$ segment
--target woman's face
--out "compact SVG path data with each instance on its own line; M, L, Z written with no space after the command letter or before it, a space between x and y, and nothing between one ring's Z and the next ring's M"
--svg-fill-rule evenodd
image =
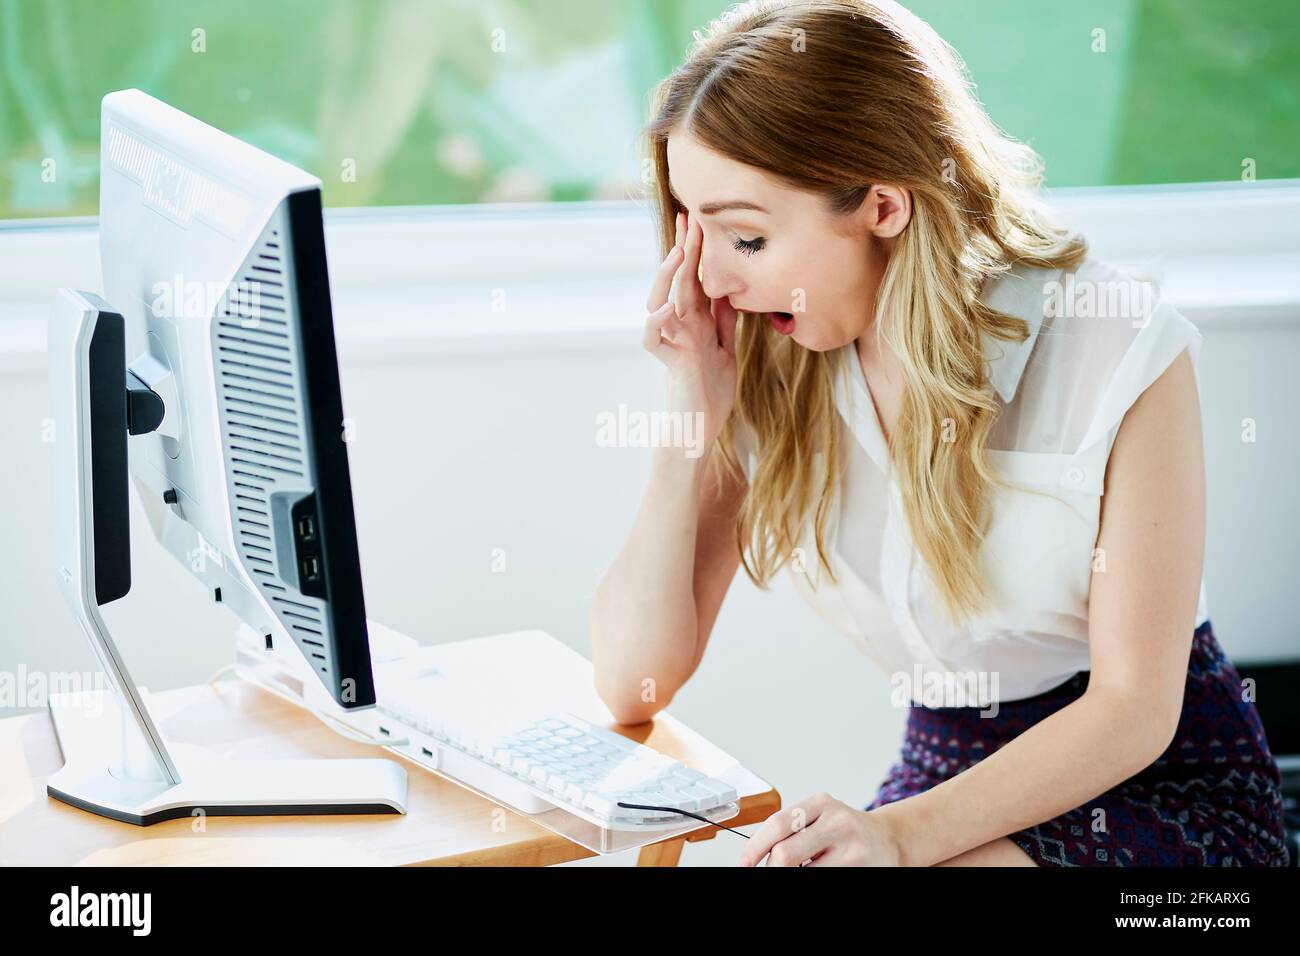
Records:
M894 239L910 218L911 200L906 189L875 185L859 209L843 217L832 217L818 195L782 185L758 169L720 155L687 133L673 132L666 141L672 193L703 230L700 277L704 293L711 299L727 298L737 311L791 313L794 322L776 325L808 350L827 351L854 341L871 326L877 292Z

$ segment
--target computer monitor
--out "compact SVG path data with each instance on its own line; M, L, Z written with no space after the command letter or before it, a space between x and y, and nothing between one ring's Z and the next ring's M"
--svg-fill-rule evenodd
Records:
M57 426L67 438L56 442L59 583L109 676L122 716L120 733L87 717L84 706L61 699L50 704L67 764L48 782L50 794L85 809L137 823L150 823L201 808L210 814L401 812L405 797L405 772L391 760L229 762L198 751L180 761L158 731L98 608L127 594L131 587L127 478L128 469L156 539L205 585L213 599L253 627L287 670L302 677L304 699L312 705L357 712L376 704L362 585L326 262L320 180L137 90L106 95L102 108L100 239L104 296L61 290L50 319L50 385ZM176 621L158 620L160 632L172 636Z
M320 180L137 90L105 96L102 115L100 238L105 298L124 318L128 366L164 400L165 417L156 431L130 440L130 471L156 536L216 597L270 642L292 644L337 704L346 709L372 707L375 700L327 272Z

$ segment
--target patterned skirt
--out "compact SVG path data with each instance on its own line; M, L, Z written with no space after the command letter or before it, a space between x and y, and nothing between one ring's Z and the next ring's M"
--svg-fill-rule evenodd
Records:
M1241 678L1224 654L1207 619L1194 633L1181 717L1172 743L1151 766L1085 804L1053 819L1007 835L1041 866L1288 866L1280 772L1270 751L1255 703L1243 701ZM910 708L900 760L890 770L869 810L919 793L958 774L1083 694L1090 674L1082 670L1064 684L1034 697L1001 703L996 716L981 718L979 707Z

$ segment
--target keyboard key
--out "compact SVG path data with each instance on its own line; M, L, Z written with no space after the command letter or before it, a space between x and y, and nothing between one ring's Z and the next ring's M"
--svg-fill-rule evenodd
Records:
M512 727L482 700L440 695L435 706L426 692L415 696L388 693L378 711L395 722L419 729L455 748L531 784L552 801L608 825L632 826L682 821L672 809L638 810L616 806L621 801L699 813L707 812L737 799L734 787L685 766L653 748L569 714L558 714Z
M608 818L623 810L615 806L615 801L609 797L600 793L592 792L585 795L584 805L598 815Z
M705 778L696 782L695 786L712 793L717 801L717 806L736 801L737 797L735 789L721 781L709 778Z
M693 812L699 810L702 804L701 795L693 795L685 791L670 789L664 789L660 791L663 793L663 805ZM710 796L705 793L705 797Z

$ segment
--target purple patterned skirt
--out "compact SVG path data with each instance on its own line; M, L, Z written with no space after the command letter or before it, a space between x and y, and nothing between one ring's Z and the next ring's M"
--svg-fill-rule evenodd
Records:
M1007 835L1039 865L1072 866L1287 866L1281 779L1254 702L1243 702L1241 678L1224 654L1207 619L1194 633L1181 717L1172 743L1152 765L1082 806L1050 820ZM900 761L891 768L869 810L914 795L956 775L1083 694L1090 674L1082 670L1067 682L1034 697L1000 703L997 716L981 718L978 707L929 708L910 707ZM1094 829L1093 819L1104 820L1104 829Z

